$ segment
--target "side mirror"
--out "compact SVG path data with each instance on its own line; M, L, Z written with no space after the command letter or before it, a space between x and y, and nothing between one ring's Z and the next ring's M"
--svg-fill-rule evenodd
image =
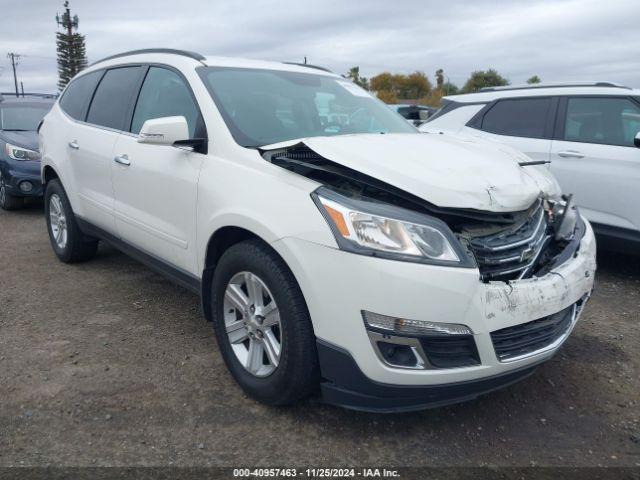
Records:
M639 148L640 148L640 132L638 132L635 137L634 141L634 145Z
M183 142L189 140L189 134L187 120L182 116L173 116L171 117L165 117L147 120L143 125L138 136L138 143L173 146L177 142Z

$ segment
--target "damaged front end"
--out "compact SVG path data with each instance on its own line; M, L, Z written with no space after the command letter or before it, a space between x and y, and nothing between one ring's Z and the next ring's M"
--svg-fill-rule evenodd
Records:
M352 200L398 207L406 211L433 217L445 223L460 243L466 260L478 267L482 281L510 281L542 276L577 253L586 226L568 197L552 199L542 194L526 209L514 212L494 212L482 210L440 207L404 190L323 157L303 143L288 146L261 150L264 159L283 168L316 181L337 194Z

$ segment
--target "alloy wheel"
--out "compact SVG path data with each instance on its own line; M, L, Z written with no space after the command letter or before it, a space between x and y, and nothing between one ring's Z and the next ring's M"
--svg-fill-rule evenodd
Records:
M256 275L250 272L244 271L233 276L227 285L224 297L224 316L226 333L234 353L238 360L248 372L257 377L266 377L274 372L280 361L283 338L279 310L273 297L265 283Z
M67 221L60 195L53 193L49 200L49 215L51 231L55 242L60 249L64 249L67 244L68 234Z

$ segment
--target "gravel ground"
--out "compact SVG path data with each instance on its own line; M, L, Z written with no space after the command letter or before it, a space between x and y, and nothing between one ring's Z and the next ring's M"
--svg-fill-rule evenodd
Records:
M102 245L98 257L89 263L69 266L58 262L50 248L40 205L12 213L0 212L0 466L31 465L82 466L86 465L285 466L319 465L330 466L505 465L640 466L640 259L608 254L600 255L596 291L578 326L560 353L528 379L514 386L462 405L402 415L380 415L351 412L310 401L290 408L267 408L245 397L226 371L209 325L201 317L198 298L109 247Z

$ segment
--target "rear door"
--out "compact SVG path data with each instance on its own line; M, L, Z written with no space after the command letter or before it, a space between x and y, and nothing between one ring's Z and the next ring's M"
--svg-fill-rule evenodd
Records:
M113 155L126 159L125 163L112 163L115 198L116 226L122 239L142 250L180 269L197 276L196 235L196 217L197 181L205 155L183 148L137 143L138 133L146 120L170 116L183 116L187 121L191 138L206 138L204 124L194 96L186 80L176 71L168 67L153 66L146 68L146 75L138 96L127 133L120 134Z
M548 161L557 105L557 99L553 97L538 97L500 99L487 107L485 111L478 114L469 122L467 133L473 133L478 134L478 130L482 131L481 136L506 144L526 154L534 160Z
M634 146L634 138L640 129L640 102L629 97L597 96L577 96L562 99L558 127L551 148L551 168L565 191L574 193L576 201L587 218L594 223L623 229L640 230L640 149Z
M131 104L135 89L140 79L141 66L128 66L109 69L102 76L89 105L85 122L76 124L68 144L78 192L78 199L81 204L81 216L94 225L114 234L115 228L113 188L111 174L115 142L124 126Z

